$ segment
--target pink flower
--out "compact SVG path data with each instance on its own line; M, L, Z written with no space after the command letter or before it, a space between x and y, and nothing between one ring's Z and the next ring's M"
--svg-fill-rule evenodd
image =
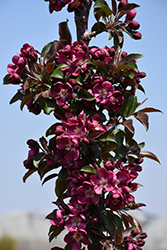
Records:
M27 43L26 44L25 43L21 49L21 55L27 59L31 59L30 60L35 62L36 60L37 62L37 54L34 49L34 47L30 45Z
M75 229L85 229L86 227L86 219L84 215L82 214L74 215L70 214L66 217L65 221L65 225L64 228L69 231L73 231Z
M114 112L117 112L121 107L124 101L124 99L121 92L119 91L114 91L114 93L110 96L108 102L103 106L108 110L112 109Z
M97 114L95 114L92 118L92 123L90 120L90 115L87 116L86 121L87 124L89 129L93 129L99 131L103 131L107 132L107 126L105 125L100 125L100 116Z
M103 189L104 187L107 192L112 192L112 191L114 188L116 182L116 178L113 172L109 170L108 172L105 168L101 168L97 170L97 177L96 175L92 175L90 178L91 182L94 187L94 189L95 193L99 195L102 194Z
M110 97L114 92L114 88L113 88L111 83L109 81L105 81L101 84L103 85L98 84L93 87L93 93L96 98L96 101L102 103L100 104L105 104L109 101L108 100Z
M83 229L80 229L71 231L65 236L64 241L67 243L72 243L72 250L80 250L81 248L81 243L86 244L84 245L88 245L90 241L89 236L88 238L87 232Z
M66 101L70 101L70 100L74 99L74 96L72 92L72 86L68 83L66 82L64 85L62 82L58 82L54 84L50 91L50 96L53 98L57 99L56 104L57 102L57 105L61 106L65 105Z
M68 205L69 210L75 215L82 213L85 213L87 211L88 207L86 204L79 204L76 197L73 196L70 200L69 204Z
M78 141L74 139L73 139L67 135L62 135L59 140L58 139L56 145L59 150L64 150L65 148L65 154L64 156L66 160L72 160L70 159L77 160L79 158Z
M64 224L64 218L63 220L64 211L60 209L55 209L52 213L52 214L54 218L55 219L53 219L50 221L52 225L60 227L60 226Z
M113 212L114 211L118 210L122 208L124 204L123 200L123 196L120 194L118 193L112 196L109 196L106 201L106 203L110 208Z
M85 46L83 42L79 44L78 42L70 45L65 46L64 48L58 51L59 54L56 58L58 64L64 64L68 65L60 69L64 72L65 71L67 76L71 74L74 76L78 76L80 73L84 73L86 71L87 67L86 61L91 57L88 54L86 57L85 52ZM80 44L80 48L79 46ZM87 46L86 47L87 49Z
M82 185L83 186L81 186L77 189L77 193L79 194L78 198L78 202L81 204L88 204L90 201L96 205L97 205L99 201L99 197L97 196L96 195L93 188L93 185L90 185L92 184L86 181L84 181Z
M68 113L67 121L62 120L63 125L67 127L66 128L65 133L71 137L75 139L77 139L81 138L85 136L87 132L87 130L85 126L85 123L83 119L85 115L84 112L85 111L81 111L79 115L77 116L79 117L76 117L71 113L70 117ZM66 115L67 117L67 114Z

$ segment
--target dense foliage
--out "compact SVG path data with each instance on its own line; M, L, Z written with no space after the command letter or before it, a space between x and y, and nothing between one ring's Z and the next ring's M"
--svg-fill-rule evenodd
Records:
M34 172L38 173L43 184L53 178L56 180L55 191L57 199L54 203L56 207L47 217L51 222L49 237L50 242L66 228L68 232L63 240L67 243L65 249L80 250L83 245L88 245L89 249L97 248L122 249L130 250L135 249L140 250L145 243L146 233L142 233L142 227L127 211L138 209L146 204L136 202L134 193L141 185L135 181L142 168L143 157L147 157L159 162L158 158L151 152L143 151L144 142L137 142L134 137L135 131L132 119L137 119L148 130L149 125L147 112L162 112L157 109L148 107L140 108L146 102L139 103L136 95L137 91L145 92L140 80L147 75L138 69L137 59L141 58L142 54L129 54L122 50L125 32L134 39L141 39L141 33L137 31L141 25L135 20L137 4L130 3L126 0L112 0L111 9L106 1L98 0L94 4L95 23L90 33L85 26L88 20L76 24L77 28L84 25L84 33L77 32L78 41L71 43L71 35L67 25L67 21L59 24L60 39L47 44L40 53L27 43L23 45L19 53L12 58L12 63L7 66L8 73L4 79L4 84L13 84L21 86L10 102L21 101L21 111L26 104L29 111L38 116L43 111L46 115L53 114L57 120L46 132L46 136L41 137L38 142L30 138L27 142L29 148L28 157L24 162L24 166L28 170L23 178L24 182ZM89 17L84 15L86 9L88 13L93 1L72 0L49 0L49 12L60 11L66 4L68 12L74 12L75 16L84 20ZM89 48L89 41L95 36L103 32L109 32L109 39L113 39L113 46L100 48L94 46Z

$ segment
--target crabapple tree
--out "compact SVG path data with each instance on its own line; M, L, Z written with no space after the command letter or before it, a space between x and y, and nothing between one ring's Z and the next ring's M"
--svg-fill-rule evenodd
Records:
M53 241L64 229L68 230L64 239L66 250L79 250L85 246L89 249L110 249L141 250L144 245L147 234L143 232L140 223L128 213L128 211L138 209L146 204L136 202L134 193L141 185L135 181L142 169L143 158L147 157L159 162L158 158L151 152L142 150L144 143L135 141L135 129L132 120L137 119L148 131L148 112L162 112L158 109L147 107L141 108L146 99L140 103L137 98L137 91L145 92L140 80L147 75L138 69L137 61L142 55L123 51L124 37L125 33L135 40L139 40L143 37L138 30L141 26L136 20L136 9L140 6L127 0L114 0L110 1L98 0L45 0L49 6L50 13L54 13L62 10L66 6L68 12L74 13L77 36L77 41L72 41L72 37L68 27L68 20L59 24L59 40L51 41L39 52L26 42L18 54L13 56L12 61L7 67L8 74L4 78L4 84L13 84L20 87L9 103L21 102L21 111L25 105L31 113L38 115L42 112L47 115L53 114L55 118L55 123L51 125L39 140L29 139L27 143L29 150L27 159L23 163L27 171L23 178L24 183L30 175L36 172L40 177L43 184L50 180L55 178L55 191L56 199L53 211L45 217L50 220L49 241ZM103 49L96 46L88 47L91 39L104 31L108 33L111 43L109 47L104 44ZM88 28L88 19L90 10L93 10L95 22L89 32ZM61 250L58 246L52 249Z

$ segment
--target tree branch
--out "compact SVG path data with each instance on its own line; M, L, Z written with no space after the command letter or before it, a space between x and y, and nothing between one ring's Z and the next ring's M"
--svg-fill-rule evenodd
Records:
M90 9L92 4L92 0L83 0L82 4L84 5L84 9L82 10L78 8L75 11L75 20L77 31L77 39L80 43L81 40L88 44L90 40L89 34L91 33L88 30L88 21Z

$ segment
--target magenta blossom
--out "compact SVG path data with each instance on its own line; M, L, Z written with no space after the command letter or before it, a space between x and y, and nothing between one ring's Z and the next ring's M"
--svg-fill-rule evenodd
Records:
M61 106L65 105L66 101L70 101L70 100L74 99L74 96L72 92L72 87L67 81L64 85L63 83L58 81L58 82L54 84L50 91L50 96L53 98L57 99L56 104L57 102L57 105Z
M52 225L59 227L64 224L64 218L63 220L64 211L60 209L55 209L52 213L52 214L54 218L50 221Z
M66 160L72 160L70 159L77 160L79 158L78 141L74 139L73 139L67 135L62 135L58 141L57 139L57 144L56 144L58 149L60 150L64 150L65 148L65 154L64 156Z
M69 231L73 231L75 229L85 229L86 227L86 219L84 215L82 214L75 215L71 214L70 214L66 217L65 221L65 225L64 228Z
M87 232L83 229L80 229L71 231L65 236L64 241L67 243L72 243L72 248L70 249L75 250L80 250L81 248L81 243L86 244L84 245L88 245L90 241L89 236L88 238Z
M110 97L108 101L104 106L107 110L113 109L112 110L115 112L117 112L121 107L124 101L124 99L120 91L114 91Z
M94 187L94 189L95 193L99 195L102 194L103 189L104 187L107 192L112 192L112 191L114 188L116 182L116 178L115 174L111 171L109 170L108 172L105 168L101 168L97 170L97 177L96 175L92 175L90 178L91 182Z
M109 81L105 81L101 84L102 85L98 84L93 87L93 94L96 98L96 101L101 103L102 104L106 104L108 101L110 97L114 92L114 88L110 82Z
M96 195L94 191L93 186L92 184L86 181L84 181L82 185L83 186L81 186L77 189L77 193L79 194L78 198L78 202L81 204L88 204L90 201L96 205L97 205L99 201L99 197L97 196Z
M88 207L86 204L79 204L76 197L74 195L70 200L69 204L68 205L69 210L75 215L82 213L85 213L87 211Z
M59 52L59 56L56 56L57 63L60 64L64 64L68 65L63 68L61 68L61 69L64 73L65 71L67 76L71 74L74 76L78 76L80 73L84 73L86 71L87 67L86 61L90 58L90 55L85 56L85 46L83 42L79 44L81 45L79 46L78 44L80 43L76 43L69 45L67 45L62 49L57 52ZM86 47L87 49L87 46Z
M107 132L107 126L105 125L100 125L100 116L97 114L95 114L92 118L92 123L90 120L90 115L87 116L86 121L87 124L89 129L94 129L94 130Z

